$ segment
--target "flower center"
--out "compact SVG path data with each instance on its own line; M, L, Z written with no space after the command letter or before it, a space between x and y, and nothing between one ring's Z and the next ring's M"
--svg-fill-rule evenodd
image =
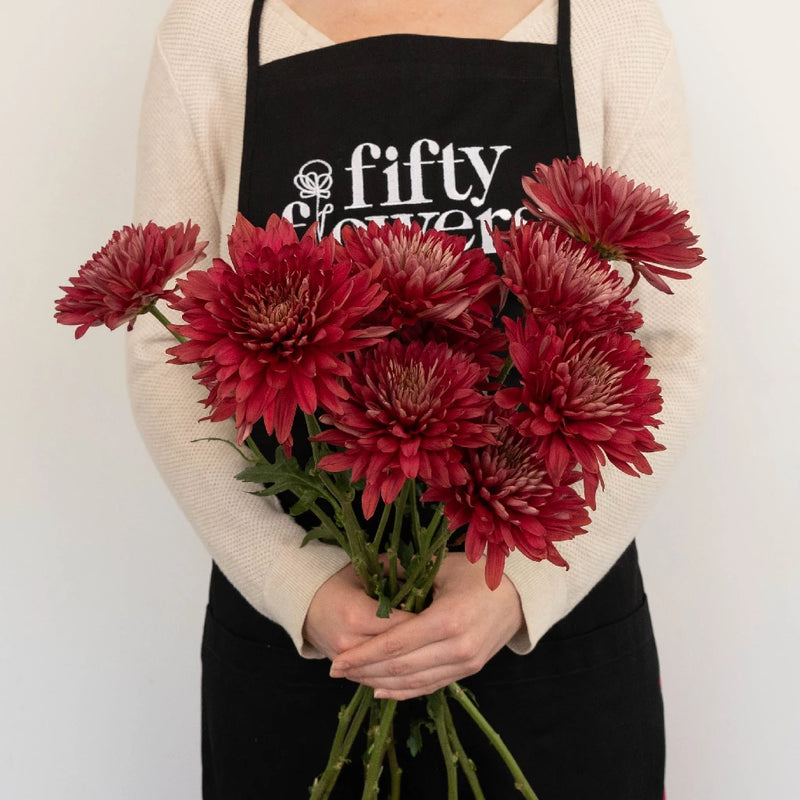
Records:
M383 242L377 239L373 242L376 252L384 256L397 268L404 271L414 271L421 266L426 274L450 270L458 257L449 249L444 249L440 240L433 238L424 239L421 232L409 237L399 237L391 236L388 242Z
M240 334L249 348L254 349L261 348L289 352L307 340L308 333L315 320L315 303L306 278L301 276L289 276L283 285L261 283L247 287L240 297L238 305L240 317Z
M616 394L619 383L620 371L601 354L594 353L579 359L571 368L571 385L569 393L569 405L582 415L588 412L601 416L609 414L617 408Z
M439 390L442 379L436 374L438 362L426 366L418 362L406 363L391 361L387 366L382 388L379 394L381 403L386 410L391 412L392 416L400 422L408 432L430 420L431 416L440 407Z

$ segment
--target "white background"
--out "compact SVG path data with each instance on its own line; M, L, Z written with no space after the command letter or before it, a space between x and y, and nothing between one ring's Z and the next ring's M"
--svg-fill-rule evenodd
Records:
M78 343L51 319L57 288L131 213L137 114L154 31L168 0L143 0L126 4L95 0L42 0L5 9L0 40L2 75L2 266L0 280L3 407L0 499L0 799L9 800L199 799L199 643L208 568L206 555L161 484L132 424L124 384L123 335L93 331ZM797 678L800 606L798 508L798 273L797 62L797 7L724 0L661 0L681 53L691 112L706 252L715 275L716 352L709 412L640 543L661 655L668 720L668 788L670 800L796 799L796 764L800 730Z

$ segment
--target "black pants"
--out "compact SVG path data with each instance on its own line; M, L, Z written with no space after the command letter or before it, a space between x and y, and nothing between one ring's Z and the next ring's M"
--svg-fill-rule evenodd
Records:
M662 800L664 767L663 715L656 650L634 544L630 546L609 573L566 618L553 627L530 655L518 657L505 648L478 674L462 682L476 693L481 710L506 741L541 800ZM340 706L350 701L355 685L328 677L329 661L300 659L286 632L254 611L214 566L203 643L203 800L303 800L314 777L324 769ZM403 768L403 798L441 800L447 795L439 747L433 735L426 738L422 752L413 759L404 748L409 723L424 713L424 701L401 702L395 729ZM459 736L475 763L487 800L514 800L519 797L501 760L472 722L453 704ZM342 773L334 798L360 799L362 771L358 755ZM471 797L466 785L460 796Z

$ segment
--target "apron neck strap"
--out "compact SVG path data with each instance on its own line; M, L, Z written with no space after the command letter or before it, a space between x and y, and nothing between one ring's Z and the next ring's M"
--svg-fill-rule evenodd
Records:
M260 66L260 24L263 10L264 0L254 0L251 13L248 38L248 85Z
M566 131L568 150L565 155L575 159L580 153L580 149L571 54L571 27L570 0L559 0L558 16L557 49L564 117L566 125Z
M571 25L570 4L569 0L559 0L558 5L558 17L557 40L559 50L564 49L569 53L570 49Z

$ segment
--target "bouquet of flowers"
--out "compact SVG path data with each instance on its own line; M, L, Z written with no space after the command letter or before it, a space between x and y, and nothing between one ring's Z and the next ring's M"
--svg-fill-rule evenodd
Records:
M383 618L396 608L418 613L429 602L433 583L450 547L462 542L470 562L485 558L485 583L496 589L510 550L566 568L556 544L585 533L607 465L634 476L651 472L646 454L663 448L652 435L662 403L658 381L649 376L648 353L634 334L644 322L630 291L641 276L660 291L671 292L665 278L682 279L703 260L685 211L679 213L666 195L578 158L539 165L522 181L531 217L491 233L501 267L459 237L399 222L344 229L341 242L310 230L300 239L290 223L273 215L262 229L239 216L229 237L230 263L216 258L209 269L188 271L170 290L167 282L205 257L197 225L125 227L79 271L56 304L58 323L77 325L76 339L94 325L131 327L139 313L154 313L179 342L168 350L172 363L196 365L211 420L235 419L239 449L248 465L237 478L265 486L259 494L291 497L291 514L312 513L317 522L305 536L343 547ZM361 685L342 712L327 764L310 791L315 800L329 797L359 733L367 726L363 799L377 798L379 778L387 762L392 799L400 797L400 770L392 724L397 701L375 699L370 688ZM463 688L453 684L428 696L428 723L442 747L450 797L456 797L457 769L463 770L475 798L484 798L476 770L459 741L448 703L459 703L488 736L508 766L523 797L536 796L508 750ZM267 458L250 435L261 424L277 446ZM182 315L182 324L171 325L155 305L162 300ZM627 262L633 274L627 282L610 262ZM292 453L309 440L311 456L302 463ZM413 734L408 741L413 754L420 744Z

